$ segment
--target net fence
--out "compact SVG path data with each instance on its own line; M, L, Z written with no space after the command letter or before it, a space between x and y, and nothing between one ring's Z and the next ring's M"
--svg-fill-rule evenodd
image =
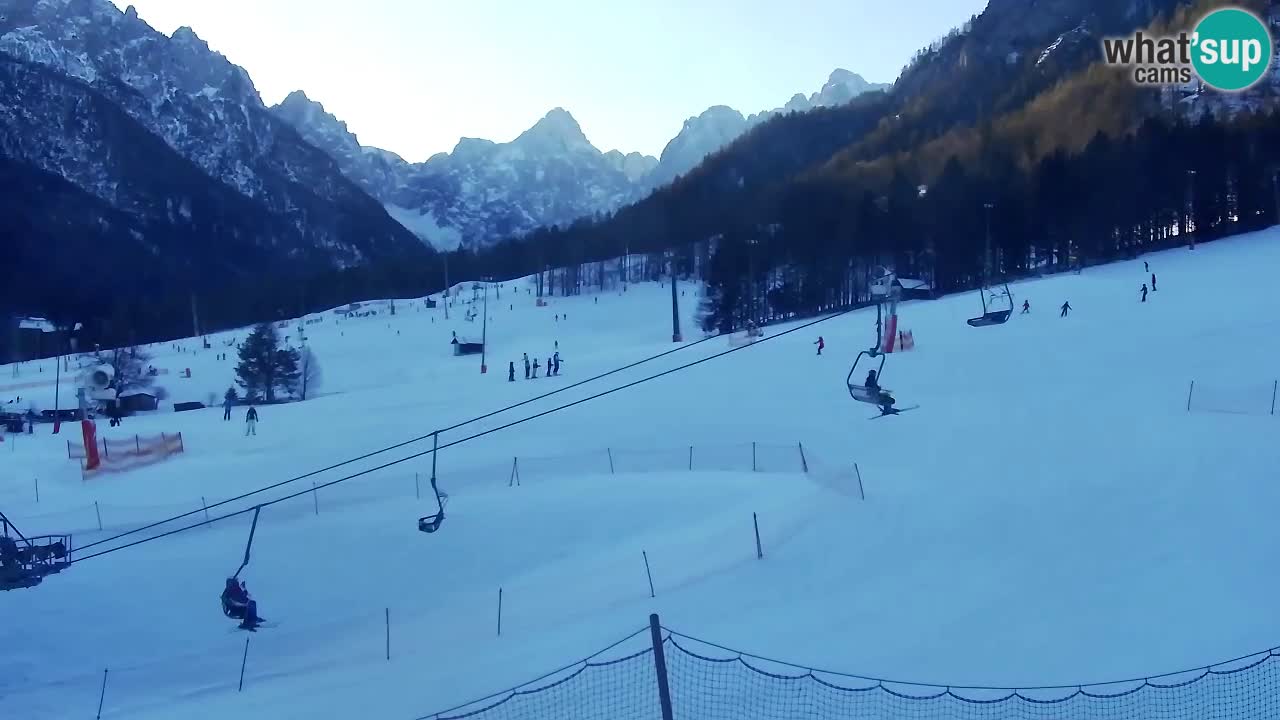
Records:
M1228 380L1194 381L1188 387L1187 408L1189 412L1236 414L1241 415L1275 415L1277 408L1277 401L1280 394L1280 381L1275 380L1247 383L1232 382Z
M1225 720L1280 717L1280 657L1275 649L1200 669L1104 684L1016 688L944 686L902 682L819 670L744 653L664 629L662 647L673 720L1148 720ZM572 718L662 718L656 654L651 647L613 659L585 661L560 673L560 679L536 681L457 709L427 716L417 720Z

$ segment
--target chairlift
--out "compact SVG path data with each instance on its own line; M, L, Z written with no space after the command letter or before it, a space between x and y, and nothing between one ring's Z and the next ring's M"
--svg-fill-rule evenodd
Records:
M421 532L430 533L436 532L441 526L445 516L445 508L448 498L448 494L439 490L435 479L433 476L430 483L437 500L438 510L436 513L419 518L418 523L418 528Z
M1012 294L1007 284L1005 284L1002 292L996 292L984 287L980 293L980 297L983 305L983 316L976 318L972 318L966 321L972 327L984 327L1006 323L1010 318L1014 309L1014 302ZM997 303L1002 304L1007 303L1008 308L992 309ZM990 292L990 305L988 301L988 292Z
M71 535L50 535L25 537L4 514L0 511L0 591L29 588L40 584L46 576L60 572L71 564Z
M875 369L877 386L880 382L887 354L878 351L878 349L860 351L847 377L847 385L850 395L854 400L879 406L885 391L878 387L870 387L865 384L865 380L855 383L855 375L859 372L860 366L865 371L875 364L875 359L879 357L879 362ZM864 363L864 359L871 360Z
M221 595L221 605L223 613L227 618L242 620L242 629L253 630L263 620L256 614L256 603L247 598L247 591L243 599L238 598L232 594L234 587L238 592L242 586L239 581L239 577L250 561L250 556L261 509L260 505L255 507L250 531L241 565L233 575L226 579L226 583ZM252 613L253 618L246 617ZM250 619L255 621L250 623Z

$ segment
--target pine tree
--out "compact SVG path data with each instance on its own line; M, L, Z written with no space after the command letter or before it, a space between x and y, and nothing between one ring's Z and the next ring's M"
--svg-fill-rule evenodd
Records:
M251 402L262 398L268 403L276 401L277 393L294 393L299 377L298 352L290 348L281 348L278 334L270 323L264 323L257 326L241 346L239 354L240 360L236 370L238 384L245 389L246 399Z

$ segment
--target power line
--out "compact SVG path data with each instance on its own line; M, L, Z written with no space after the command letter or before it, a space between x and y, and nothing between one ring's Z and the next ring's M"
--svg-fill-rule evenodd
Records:
M416 453L315 486L253 506L122 545L110 548L71 560L73 564L119 551L237 516L292 499L406 462L430 455L434 452L456 446L564 410L679 372L748 348L813 326L842 316L861 308L850 308L761 339L755 343L732 348L665 371L570 402L439 446L435 449ZM121 535L117 538L168 523L203 511L203 509L185 513ZM240 496L244 497L278 487L292 481L287 481ZM86 546L80 550L105 543L108 539ZM233 499L218 504L225 504Z
M81 551L104 544L184 518L235 502L357 462L431 438L435 434L452 431L468 425L581 386L695 346L715 337L711 336L640 360L564 387L525 400L423 435L392 445L316 470L209 505L205 508L195 510L93 542L81 547Z

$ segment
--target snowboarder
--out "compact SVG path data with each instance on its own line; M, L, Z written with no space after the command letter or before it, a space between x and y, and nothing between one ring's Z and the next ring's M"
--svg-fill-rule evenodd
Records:
M1029 314L1030 307L1029 300L1024 299L1024 301L1021 314Z
M1151 275L1151 291L1154 292L1157 290L1156 283L1156 276L1153 272Z
M251 404L246 413L246 427L245 436L256 435L256 424L258 420L258 414L255 408Z
M514 360L509 363L509 375L508 382L514 382L515 378L515 373Z
M814 343L817 347L817 355L821 355L823 350L825 347L824 337L819 336L818 340Z
M537 374L540 366L537 360L538 359L534 359L532 367L532 378L535 379L539 376Z
M1061 306L1061 312L1060 317L1068 317L1068 312L1072 309L1068 301Z
M1146 284L1144 283L1141 289L1141 302L1145 303L1147 300L1148 289Z
M525 377L526 380L530 379L530 362L527 353L523 353L523 358Z
M231 421L232 408L236 395L234 388L229 388L224 395L224 421Z

